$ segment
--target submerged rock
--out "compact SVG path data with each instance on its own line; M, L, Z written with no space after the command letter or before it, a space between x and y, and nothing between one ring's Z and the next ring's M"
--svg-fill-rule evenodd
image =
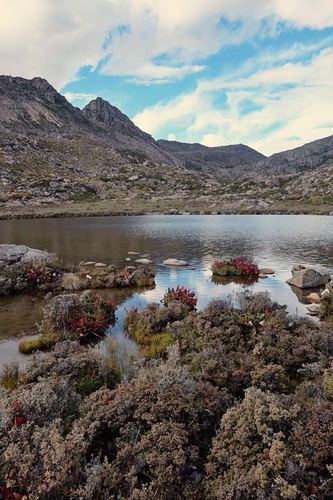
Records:
M295 286L302 289L307 288L316 288L326 284L330 281L331 278L330 273L327 269L321 266L295 265L292 270L292 277L286 281L287 283Z
M178 267L184 266L188 266L188 262L184 260L180 260L173 258L168 258L170 259L166 259L163 263L164 265L173 266L180 266Z

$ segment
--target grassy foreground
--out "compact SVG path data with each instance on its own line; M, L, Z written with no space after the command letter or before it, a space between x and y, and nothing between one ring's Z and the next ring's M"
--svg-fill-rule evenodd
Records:
M198 198L178 199L169 198L161 199L152 199L116 200L62 203L58 205L31 206L27 205L22 207L0 208L0 219L40 218L55 217L107 216L116 215L141 215L154 213L159 214L180 214L184 213L197 214L303 214L326 215L332 214L333 210L332 204L327 204L308 202L286 201L273 204L268 207L257 206L249 207L248 203L224 203L223 199L209 200L202 199Z

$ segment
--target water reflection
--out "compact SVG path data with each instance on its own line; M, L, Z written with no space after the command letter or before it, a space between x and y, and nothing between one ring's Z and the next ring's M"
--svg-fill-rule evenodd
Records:
M15 243L55 252L64 259L70 261L93 260L123 266L131 251L149 255L154 262L157 272L155 288L138 293L130 290L124 290L116 292L116 299L119 306L117 313L118 320L112 332L122 332L122 322L127 310L133 306L142 307L150 302L159 302L168 287L182 285L194 290L198 296L198 307L203 309L212 298L225 298L249 287L254 291L268 291L274 300L287 306L290 313L300 315L307 314L305 296L312 291L304 293L287 285L284 281L289 278L293 264L306 262L320 264L333 269L333 218L328 216L176 216L108 217L0 221L0 243ZM40 319L43 301L25 295L9 298L0 298L0 339L7 339L32 332L36 321ZM214 260L240 256L254 259L260 266L274 268L275 274L252 284L232 281L219 283L212 281L210 266ZM185 259L190 263L190 267L176 269L163 266L161 262L170 257ZM6 344L0 344L0 359L8 358L11 348ZM112 290L104 293L115 294Z

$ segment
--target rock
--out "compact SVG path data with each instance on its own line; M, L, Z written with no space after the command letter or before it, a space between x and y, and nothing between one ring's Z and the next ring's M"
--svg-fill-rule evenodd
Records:
M141 258L134 261L139 264L148 265L152 263L152 261L150 259L146 258Z
M306 295L306 299L312 302L319 303L321 299L320 295L316 293L312 293L307 296Z
M139 253L138 252L130 251L129 250L128 255L139 255Z
M171 258L164 261L163 264L169 266L180 266L178 267L184 266L188 266L188 262L184 260L180 260L172 258Z
M321 297L322 299L329 298L330 298L331 294L329 290L327 289L326 289L321 293Z
M321 266L295 265L292 270L292 278L288 279L287 283L295 286L302 289L307 288L316 288L328 283L330 280L330 275L329 271Z
M124 261L131 262L132 259L128 257L124 259L126 260Z
M320 309L319 305L315 304L310 304L312 305L307 306L307 309L311 315L318 315L320 311Z
M92 266L96 264L96 262L92 261L87 261L89 262L85 262L80 265L84 266Z
M275 273L272 269L268 268L261 268L259 269L260 273L267 275L269 274L273 274Z
M107 264L103 263L96 263L95 266L97 268L102 268L107 267Z
M0 261L6 265L17 264L39 264L49 262L55 257L51 254L40 250L30 248L24 245L6 244L2 244L0 247Z

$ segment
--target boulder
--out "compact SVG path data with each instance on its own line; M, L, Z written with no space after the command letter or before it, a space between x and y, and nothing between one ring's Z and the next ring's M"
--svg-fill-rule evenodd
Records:
M188 266L188 262L184 260L180 260L172 258L169 258L163 262L164 265L171 266L175 266L179 267L184 266Z
M292 277L286 281L287 283L295 286L302 289L309 288L316 288L326 284L330 281L331 278L330 273L327 269L321 266L295 265L292 270Z
M96 262L94 261L86 261L88 262L84 262L80 265L85 266L92 266L96 264Z
M24 245L6 244L2 244L0 247L0 260L5 266L15 264L40 264L52 261L52 259L55 257L50 253L28 247Z
M310 301L310 302L319 303L321 299L320 295L316 293L310 293L307 297L306 295L306 299Z
M102 268L107 267L107 264L103 263L99 263L99 262L95 264L95 267L98 268Z

